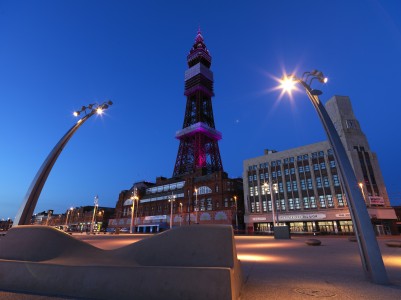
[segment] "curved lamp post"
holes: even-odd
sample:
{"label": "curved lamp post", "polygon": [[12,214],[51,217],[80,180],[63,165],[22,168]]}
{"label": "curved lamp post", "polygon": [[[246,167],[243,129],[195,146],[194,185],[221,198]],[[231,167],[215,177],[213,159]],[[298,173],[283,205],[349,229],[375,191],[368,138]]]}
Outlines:
{"label": "curved lamp post", "polygon": [[109,106],[113,104],[111,101],[107,101],[101,104],[90,104],[86,107],[85,105],[78,111],[74,112],[74,116],[78,116],[82,113],[85,114],[60,140],[52,150],[43,163],[32,182],[28,190],[24,200],[15,218],[13,226],[24,225],[29,225],[40,194],[51,170],[57,159],[67,143],[78,129],[81,126],[94,114],[102,114]]}
{"label": "curved lamp post", "polygon": [[360,191],[356,177],[344,147],[336,130],[324,106],[317,97],[323,93],[319,90],[313,89],[310,86],[313,80],[317,79],[320,83],[326,83],[327,79],[321,71],[314,70],[310,72],[305,72],[301,79],[293,75],[285,76],[282,80],[281,87],[285,90],[290,91],[298,83],[302,85],[314,107],[321,121],[324,128],[338,165],[339,172],[344,188],[345,195],[348,200],[348,204],[352,221],[354,225],[355,233],[358,243],[360,256],[365,273],[370,280],[377,284],[389,284],[387,274],[383,262],[381,254],[372,225],[363,196]]}

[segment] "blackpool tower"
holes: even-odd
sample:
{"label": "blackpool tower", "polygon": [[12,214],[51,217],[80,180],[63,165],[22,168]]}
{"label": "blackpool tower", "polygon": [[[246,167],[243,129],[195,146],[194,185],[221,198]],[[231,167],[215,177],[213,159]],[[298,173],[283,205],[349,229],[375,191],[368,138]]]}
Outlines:
{"label": "blackpool tower", "polygon": [[213,89],[213,74],[210,69],[211,63],[211,57],[200,31],[199,29],[193,45],[187,57],[188,68],[185,73],[185,92],[184,94],[187,98],[183,126],[176,134],[176,138],[180,140],[180,143],[174,169],[173,177],[181,176],[196,173],[200,175],[210,174],[217,171],[223,171],[223,167],[219,150],[218,142],[222,137],[221,133],[215,129],[211,98],[214,96]]}

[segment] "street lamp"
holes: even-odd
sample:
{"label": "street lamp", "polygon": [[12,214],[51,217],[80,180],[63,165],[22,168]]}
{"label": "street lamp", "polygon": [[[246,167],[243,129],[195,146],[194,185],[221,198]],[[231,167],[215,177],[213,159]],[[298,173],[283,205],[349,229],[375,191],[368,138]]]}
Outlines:
{"label": "street lamp", "polygon": [[182,215],[183,203],[181,202],[179,203],[180,207],[180,227],[182,224]]}
{"label": "street lamp", "polygon": [[[272,213],[273,227],[276,226],[275,208],[275,202],[274,193],[271,192],[272,190],[271,182],[269,180],[269,183],[265,182],[263,185],[263,186],[265,190],[266,196],[266,201],[267,199],[267,194],[270,194],[271,198],[272,206]],[[277,192],[277,183],[273,184],[274,191]]]}
{"label": "street lamp", "polygon": [[14,220],[13,226],[24,225],[29,225],[39,197],[54,164],[62,151],[68,142],[81,125],[82,126],[93,114],[101,114],[113,104],[110,100],[100,104],[89,104],[88,107],[84,106],[78,111],[74,112],[74,116],[78,116],[82,113],[86,114],[82,118],[78,120],[76,124],[62,137],[46,158],[33,180],[27,192],[23,202]]}
{"label": "street lamp", "polygon": [[94,224],[96,211],[98,206],[98,196],[96,195],[94,199],[94,207],[92,219],[91,224],[90,233],[93,233],[94,229]]}
{"label": "street lamp", "polygon": [[173,203],[175,200],[175,195],[172,194],[168,201],[170,202],[171,209],[170,210],[170,229],[172,228],[173,222]]}
{"label": "street lamp", "polygon": [[137,188],[135,188],[133,193],[134,193],[132,197],[131,198],[132,202],[131,217],[130,229],[130,233],[134,233],[135,229],[134,217],[135,209],[135,201],[137,201],[139,199],[137,195]]}
{"label": "street lamp", "polygon": [[196,218],[195,223],[198,224],[198,208],[199,210],[197,197],[198,193],[198,189],[196,188],[195,188],[196,199],[195,200],[195,210]]}
{"label": "street lamp", "polygon": [[67,229],[68,227],[68,220],[69,216],[73,210],[75,208],[71,207],[70,208],[67,212],[66,220],[65,225]]}
{"label": "street lamp", "polygon": [[236,211],[236,228],[238,231],[238,213],[237,200],[237,196],[232,197],[234,198]]}
{"label": "street lamp", "polygon": [[364,186],[362,182],[361,182],[358,184],[361,190],[365,203],[366,203],[366,199],[364,191]]}
{"label": "street lamp", "polygon": [[289,93],[295,88],[295,84],[299,83],[305,90],[308,97],[312,103],[321,121],[324,128],[338,165],[339,174],[344,186],[344,191],[348,200],[349,209],[359,247],[359,251],[364,271],[367,277],[375,283],[380,284],[388,284],[389,282],[381,254],[363,196],[361,192],[358,188],[358,183],[347,154],[333,123],[318,96],[322,94],[321,90],[312,89],[310,86],[313,80],[317,79],[320,83],[326,83],[327,79],[321,71],[314,70],[310,72],[305,72],[300,79],[294,75],[285,76],[281,81],[281,88],[285,91]]}

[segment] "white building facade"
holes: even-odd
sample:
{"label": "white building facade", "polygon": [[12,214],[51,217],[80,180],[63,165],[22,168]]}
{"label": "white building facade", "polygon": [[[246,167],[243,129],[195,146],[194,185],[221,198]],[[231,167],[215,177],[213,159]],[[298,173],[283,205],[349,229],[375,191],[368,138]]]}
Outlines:
{"label": "white building facade", "polygon": [[[342,234],[353,233],[353,226],[333,152],[328,141],[318,143],[278,152],[265,150],[265,155],[245,160],[243,166],[245,217],[246,228],[248,232],[271,232],[273,227],[273,216],[275,223],[288,224],[292,233],[310,233],[314,232]],[[359,125],[354,115],[349,98],[342,96],[335,96],[326,103],[326,108],[338,132],[352,164],[369,212],[372,222],[377,234],[390,234],[392,221],[396,218],[395,211],[391,208],[376,154],[371,152],[368,142]]]}

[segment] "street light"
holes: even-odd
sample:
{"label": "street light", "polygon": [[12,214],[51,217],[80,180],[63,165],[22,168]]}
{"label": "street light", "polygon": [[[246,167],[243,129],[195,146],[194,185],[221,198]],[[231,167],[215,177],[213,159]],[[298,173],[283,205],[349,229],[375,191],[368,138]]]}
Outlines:
{"label": "street light", "polygon": [[198,208],[199,210],[197,197],[198,193],[198,189],[196,187],[195,189],[196,198],[195,203],[195,210],[196,218],[195,223],[198,224]]}
{"label": "street light", "polygon": [[365,203],[366,203],[366,199],[364,191],[364,186],[362,182],[361,182],[358,184],[361,190]]}
{"label": "street light", "polygon": [[234,198],[236,211],[236,228],[238,231],[238,213],[237,200],[237,196],[232,197]]}
{"label": "street light", "polygon": [[67,212],[66,220],[65,225],[68,229],[68,219],[70,214],[73,210],[75,208],[71,207],[70,208]]}
{"label": "street light", "polygon": [[173,216],[172,218],[173,212],[173,203],[175,200],[175,195],[172,194],[168,201],[169,201],[171,205],[169,206],[171,206],[170,217],[170,229],[172,228]]}
{"label": "street light", "polygon": [[325,108],[318,97],[323,93],[319,90],[313,89],[310,86],[313,80],[317,79],[320,83],[326,83],[327,79],[321,71],[314,70],[310,72],[305,72],[300,79],[294,75],[285,76],[281,81],[281,88],[290,94],[298,82],[304,88],[308,97],[312,103],[321,121],[324,128],[338,165],[339,174],[344,186],[344,191],[347,198],[351,217],[355,230],[355,234],[358,242],[360,255],[363,268],[367,277],[375,283],[380,284],[388,284],[389,282],[381,254],[363,196],[361,192],[358,188],[358,183],[350,162],[340,138]]}
{"label": "street light", "polygon": [[94,224],[96,211],[98,206],[98,196],[96,195],[94,199],[94,207],[92,219],[91,224],[90,233],[93,233],[94,229]]}
{"label": "street light", "polygon": [[181,202],[179,203],[180,207],[180,227],[182,224],[182,215],[183,203]]}
{"label": "street light", "polygon": [[[265,189],[266,197],[266,202],[267,200],[267,194],[269,194],[271,195],[272,209],[272,213],[273,227],[276,226],[275,208],[275,202],[274,193],[271,192],[272,190],[271,182],[269,180],[269,183],[265,182],[263,185],[264,189]],[[277,186],[276,182],[274,185],[273,183],[273,188],[276,193],[278,192]],[[278,224],[278,221],[277,222]]]}
{"label": "street light", "polygon": [[133,193],[134,193],[132,197],[131,198],[132,202],[131,217],[130,229],[130,233],[134,233],[135,229],[134,217],[135,209],[135,201],[137,201],[139,199],[137,195],[137,188],[135,188]]}
{"label": "street light", "polygon": [[85,105],[78,111],[74,112],[74,116],[78,116],[82,113],[86,114],[82,118],[78,120],[76,124],[70,128],[70,129],[59,141],[46,158],[33,180],[20,207],[14,220],[13,226],[24,225],[29,225],[39,197],[50,172],[60,154],[68,142],[81,125],[82,126],[94,113],[101,114],[113,104],[110,100],[100,104],[90,104],[86,107]]}

